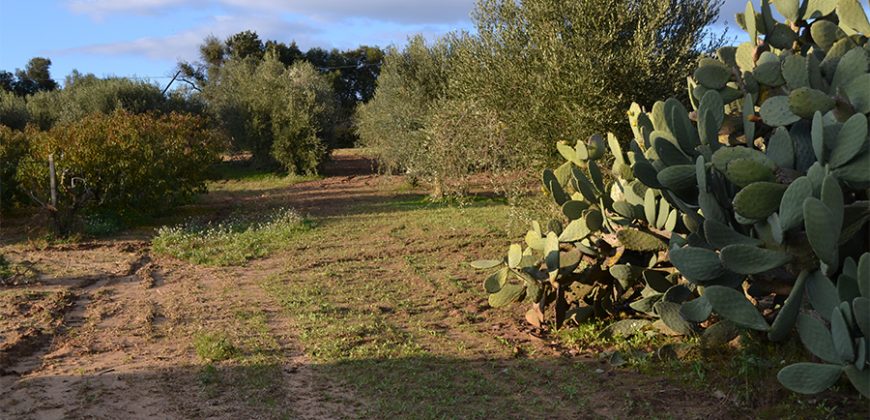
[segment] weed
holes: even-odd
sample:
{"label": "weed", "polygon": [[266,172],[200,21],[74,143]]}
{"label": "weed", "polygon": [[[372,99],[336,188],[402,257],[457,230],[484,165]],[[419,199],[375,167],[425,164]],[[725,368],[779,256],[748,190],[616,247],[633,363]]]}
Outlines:
{"label": "weed", "polygon": [[234,347],[229,338],[225,333],[217,332],[204,332],[195,335],[193,341],[194,349],[197,355],[204,360],[212,362],[216,362],[226,360],[231,358],[237,353],[237,349]]}

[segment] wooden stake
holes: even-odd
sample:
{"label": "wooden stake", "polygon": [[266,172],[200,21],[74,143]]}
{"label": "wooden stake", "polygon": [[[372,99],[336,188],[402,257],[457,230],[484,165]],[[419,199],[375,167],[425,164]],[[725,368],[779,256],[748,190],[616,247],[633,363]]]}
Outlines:
{"label": "wooden stake", "polygon": [[50,198],[51,202],[52,210],[57,210],[57,195],[56,176],[56,172],[54,159],[53,154],[49,154],[49,161],[50,189]]}

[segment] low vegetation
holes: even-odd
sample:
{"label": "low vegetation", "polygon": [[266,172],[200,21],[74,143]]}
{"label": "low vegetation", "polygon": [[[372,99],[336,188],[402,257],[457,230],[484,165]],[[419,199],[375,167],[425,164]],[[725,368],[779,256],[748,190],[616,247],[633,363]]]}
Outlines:
{"label": "low vegetation", "polygon": [[284,209],[265,215],[240,215],[215,223],[198,223],[194,221],[178,226],[160,228],[152,242],[154,251],[198,264],[221,266],[240,265],[252,259],[264,257],[275,251],[283,248],[300,233],[310,229],[311,224],[292,211]]}
{"label": "low vegetation", "polygon": [[[73,123],[57,126],[48,131],[39,131],[31,127],[23,133],[29,143],[29,152],[19,161],[15,178],[20,194],[24,194],[44,208],[51,219],[57,232],[66,234],[74,230],[82,214],[107,212],[122,218],[130,218],[155,215],[192,198],[195,193],[203,191],[208,169],[217,161],[222,145],[206,127],[202,120],[191,115],[173,114],[162,116],[116,111],[110,114],[93,114]],[[54,159],[57,206],[52,201],[49,156]],[[152,165],[154,161],[162,162],[160,166]]]}

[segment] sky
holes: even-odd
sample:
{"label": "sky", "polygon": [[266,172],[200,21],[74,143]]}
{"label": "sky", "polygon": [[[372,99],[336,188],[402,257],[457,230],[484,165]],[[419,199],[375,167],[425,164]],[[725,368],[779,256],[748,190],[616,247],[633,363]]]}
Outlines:
{"label": "sky", "polygon": [[[59,82],[74,69],[87,73],[146,78],[158,82],[171,76],[178,60],[196,60],[198,46],[207,35],[214,35],[220,38],[248,29],[256,31],[263,40],[295,41],[304,50],[313,47],[348,49],[363,45],[403,45],[410,35],[421,33],[430,39],[456,29],[472,30],[470,15],[476,0],[0,0],[0,71],[22,68],[31,57],[42,56],[52,59],[52,75]],[[743,10],[746,0],[726,0],[720,18],[722,24],[733,24],[735,12]],[[738,35],[740,30],[731,28],[728,33]]]}

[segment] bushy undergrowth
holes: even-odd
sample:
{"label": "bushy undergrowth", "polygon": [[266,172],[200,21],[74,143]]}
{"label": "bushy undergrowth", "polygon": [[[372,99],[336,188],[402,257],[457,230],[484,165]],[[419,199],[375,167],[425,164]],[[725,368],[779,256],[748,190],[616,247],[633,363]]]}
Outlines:
{"label": "bushy undergrowth", "polygon": [[264,257],[283,247],[300,233],[309,229],[310,225],[293,210],[281,209],[266,217],[245,215],[239,215],[218,223],[200,223],[193,221],[183,225],[161,228],[152,242],[154,251],[197,264],[219,266],[241,265],[252,259]]}
{"label": "bushy undergrowth", "polygon": [[63,89],[40,91],[25,97],[17,96],[10,92],[0,92],[0,125],[5,125],[14,129],[22,130],[28,124],[32,124],[43,130],[48,130],[55,125],[71,123],[93,114],[110,114],[117,110],[122,110],[134,114],[151,112],[168,114],[172,112],[189,113],[202,113],[203,105],[197,98],[177,92],[169,95],[163,95],[160,87],[149,82],[116,77],[99,78],[91,74],[85,75],[75,72],[67,78]]}
{"label": "bushy undergrowth", "polygon": [[171,114],[164,116],[149,114],[132,114],[125,111],[116,111],[108,115],[93,114],[71,123],[57,126],[47,131],[40,131],[31,126],[24,133],[30,143],[29,152],[20,161],[16,174],[19,189],[47,209],[50,201],[49,155],[53,156],[56,166],[58,199],[57,208],[49,211],[60,225],[57,230],[68,232],[78,220],[79,215],[87,213],[111,213],[124,218],[156,215],[188,200],[196,193],[204,190],[208,167],[216,162],[223,147],[221,140],[213,135],[201,118],[189,115]]}

